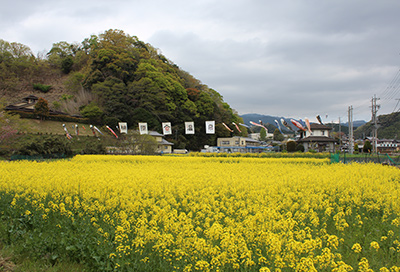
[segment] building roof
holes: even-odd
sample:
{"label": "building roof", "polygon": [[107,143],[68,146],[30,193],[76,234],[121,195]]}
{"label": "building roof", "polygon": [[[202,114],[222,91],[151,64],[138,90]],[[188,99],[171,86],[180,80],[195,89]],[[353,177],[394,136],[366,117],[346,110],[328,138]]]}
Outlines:
{"label": "building roof", "polygon": [[332,130],[332,128],[325,125],[320,124],[316,123],[311,123],[310,126],[311,130]]}
{"label": "building roof", "polygon": [[245,139],[247,143],[248,142],[253,142],[257,143],[261,141],[259,141],[248,137],[238,136],[235,136],[231,137],[221,137],[217,139],[235,139],[233,138],[241,139]]}
{"label": "building roof", "polygon": [[164,135],[159,133],[156,131],[148,131],[148,134],[152,136],[160,137],[164,137]]}
{"label": "building roof", "polygon": [[323,136],[310,136],[298,140],[298,142],[335,142],[335,139],[329,137]]}
{"label": "building roof", "polygon": [[378,142],[391,142],[396,143],[400,141],[396,139],[395,139],[378,139]]}
{"label": "building roof", "polygon": [[174,145],[174,144],[164,139],[164,135],[159,133],[156,131],[148,131],[148,135],[156,137],[160,137],[162,138],[161,142],[158,142],[158,144],[163,145],[172,145],[170,146]]}
{"label": "building roof", "polygon": [[34,100],[38,100],[39,98],[33,95],[29,95],[29,96],[23,98],[23,101]]}
{"label": "building roof", "polygon": [[259,143],[260,141],[250,138],[245,138],[246,142],[252,142]]}
{"label": "building roof", "polygon": [[173,143],[169,142],[163,138],[161,142],[158,144],[165,145],[172,145],[170,146],[175,145]]}

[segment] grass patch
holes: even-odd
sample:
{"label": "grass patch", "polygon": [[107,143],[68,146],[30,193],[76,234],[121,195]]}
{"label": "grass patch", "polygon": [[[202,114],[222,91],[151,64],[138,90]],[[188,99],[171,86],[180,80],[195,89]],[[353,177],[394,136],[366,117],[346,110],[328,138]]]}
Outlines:
{"label": "grass patch", "polygon": [[65,133],[64,129],[62,125],[65,124],[67,129],[72,136],[76,135],[75,134],[75,131],[73,127],[77,124],[79,127],[79,135],[84,136],[93,136],[93,134],[91,130],[90,131],[90,126],[91,125],[72,122],[64,122],[56,121],[42,120],[44,121],[33,119],[23,119],[27,121],[28,127],[31,131],[38,133],[47,134],[55,134],[64,135]]}
{"label": "grass patch", "polygon": [[28,271],[33,272],[63,272],[70,271],[79,272],[90,271],[84,265],[76,263],[63,261],[61,262],[55,262],[51,260],[48,256],[44,256],[40,259],[36,259],[27,252],[22,253],[23,250],[21,246],[15,245],[11,245],[5,246],[2,244],[0,244],[0,271],[9,272],[24,272]]}

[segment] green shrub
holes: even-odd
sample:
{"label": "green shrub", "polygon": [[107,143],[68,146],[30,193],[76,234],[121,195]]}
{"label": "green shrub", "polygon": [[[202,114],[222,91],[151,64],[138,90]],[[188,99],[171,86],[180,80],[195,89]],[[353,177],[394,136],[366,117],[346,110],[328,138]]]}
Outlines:
{"label": "green shrub", "polygon": [[304,145],[300,144],[299,143],[296,147],[296,151],[300,152],[304,152],[305,150],[305,149]]}
{"label": "green shrub", "polygon": [[34,83],[33,86],[34,89],[37,90],[38,90],[44,93],[46,93],[53,87],[50,85],[46,85],[38,83]]}
{"label": "green shrub", "polygon": [[30,135],[20,141],[19,147],[16,153],[19,155],[26,155],[31,156],[38,155],[61,154],[67,155],[68,156],[72,154],[71,144],[66,138],[58,136],[34,136]]}
{"label": "green shrub", "polygon": [[296,151],[296,149],[297,143],[294,141],[288,141],[286,145],[287,145],[287,150],[288,152],[292,152]]}
{"label": "green shrub", "polygon": [[82,151],[83,154],[106,154],[106,150],[104,146],[101,142],[88,142],[85,146],[85,147]]}

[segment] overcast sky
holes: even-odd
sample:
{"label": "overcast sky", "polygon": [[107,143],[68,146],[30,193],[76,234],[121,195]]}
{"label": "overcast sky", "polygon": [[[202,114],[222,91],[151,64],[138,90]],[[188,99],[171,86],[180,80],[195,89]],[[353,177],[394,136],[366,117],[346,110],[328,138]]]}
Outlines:
{"label": "overcast sky", "polygon": [[98,35],[109,29],[119,29],[159,49],[162,54],[205,84],[219,92],[227,103],[240,114],[253,113],[316,120],[315,116],[319,114],[325,122],[348,119],[348,106],[353,106],[354,120],[371,120],[371,99],[376,94],[380,108],[377,114],[387,114],[400,109],[398,102],[400,98],[399,76],[400,62],[400,0],[275,0],[190,0],[141,0],[98,1],[1,0],[0,19],[0,39],[25,44],[35,53],[49,51],[54,43],[62,41],[79,43],[93,34]]}

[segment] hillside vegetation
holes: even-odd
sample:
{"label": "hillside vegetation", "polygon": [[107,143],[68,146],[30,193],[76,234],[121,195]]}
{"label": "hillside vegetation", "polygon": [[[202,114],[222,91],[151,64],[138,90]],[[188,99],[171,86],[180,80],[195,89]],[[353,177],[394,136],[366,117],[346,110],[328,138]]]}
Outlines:
{"label": "hillside vegetation", "polygon": [[[46,56],[35,57],[27,45],[0,40],[0,86],[1,98],[8,104],[13,103],[30,94],[46,99],[51,109],[89,118],[92,124],[115,126],[120,122],[127,122],[129,128],[136,129],[139,122],[147,122],[150,130],[162,131],[161,122],[171,122],[174,134],[166,139],[172,142],[176,148],[186,148],[197,151],[206,144],[214,144],[217,137],[230,136],[231,132],[222,126],[222,121],[233,128],[232,122],[241,123],[241,118],[223,99],[217,91],[210,88],[166,58],[153,46],[125,33],[121,30],[108,30],[101,34],[92,36],[77,44],[70,44],[64,41],[55,43]],[[204,122],[208,120],[216,120],[216,135],[206,135]],[[196,135],[184,135],[184,121],[195,121]],[[233,135],[247,134],[244,128],[242,134],[235,129]]]}
{"label": "hillside vegetation", "polygon": [[[399,139],[400,135],[400,112],[395,112],[390,114],[384,115],[380,115],[378,118],[378,139]],[[369,137],[373,135],[372,133],[374,125],[371,121],[353,131],[356,138]]]}

